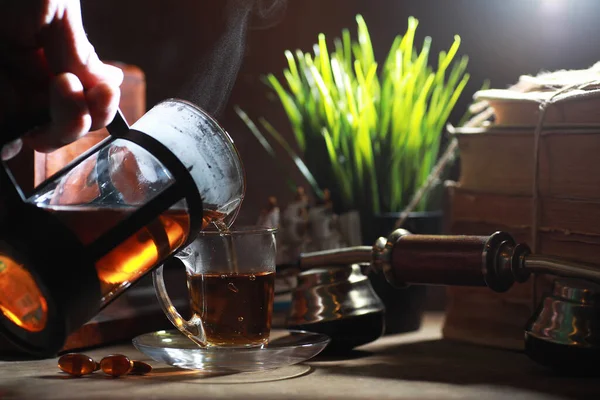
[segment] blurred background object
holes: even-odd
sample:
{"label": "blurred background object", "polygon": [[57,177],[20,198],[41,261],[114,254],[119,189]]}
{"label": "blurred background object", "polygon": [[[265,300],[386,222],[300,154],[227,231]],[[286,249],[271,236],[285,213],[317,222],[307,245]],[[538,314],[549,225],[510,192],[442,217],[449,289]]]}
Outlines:
{"label": "blurred background object", "polygon": [[[408,16],[415,16],[420,22],[416,42],[419,46],[426,35],[434,38],[431,50],[432,55],[449,47],[456,33],[462,38],[459,55],[468,54],[471,78],[449,121],[456,125],[472,101],[471,97],[488,78],[494,88],[507,88],[522,74],[536,74],[542,70],[577,69],[586,68],[598,61],[596,49],[600,46],[600,28],[595,17],[600,9],[600,3],[593,0],[541,0],[521,1],[457,0],[442,2],[435,0],[402,1],[386,0],[371,2],[356,0],[287,0],[263,5],[263,16],[252,14],[247,37],[247,44],[240,56],[240,68],[238,78],[221,79],[225,89],[232,84],[232,93],[218,118],[236,142],[246,166],[248,189],[244,205],[238,218],[238,223],[256,223],[256,211],[263,207],[266,196],[276,196],[280,204],[289,204],[295,195],[286,183],[284,171],[272,168],[272,162],[235,113],[232,106],[238,104],[251,115],[263,115],[290,141],[294,138],[286,117],[276,99],[265,97],[266,86],[257,78],[273,71],[282,71],[287,63],[283,53],[287,48],[309,51],[319,32],[334,38],[342,29],[355,27],[355,15],[361,13],[369,26],[376,59],[381,59],[398,33],[405,31]],[[208,59],[215,59],[214,46],[224,37],[231,19],[227,15],[240,1],[217,1],[179,0],[175,3],[165,0],[106,0],[101,2],[84,1],[82,5],[85,27],[101,58],[119,60],[139,66],[147,76],[147,103],[150,107],[161,99],[178,95],[187,84],[192,73],[212,70]],[[236,66],[237,54],[228,52],[232,68]],[[298,184],[308,187],[299,173],[293,178]],[[206,89],[195,88],[201,98]]]}

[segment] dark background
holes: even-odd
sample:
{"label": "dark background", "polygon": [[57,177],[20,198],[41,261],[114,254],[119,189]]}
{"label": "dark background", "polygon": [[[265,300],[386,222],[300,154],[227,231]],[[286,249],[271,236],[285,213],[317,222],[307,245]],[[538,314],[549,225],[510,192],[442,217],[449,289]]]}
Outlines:
{"label": "dark background", "polygon": [[[250,0],[225,1],[221,0],[82,0],[85,28],[101,58],[135,64],[145,71],[147,82],[147,103],[149,107],[164,98],[189,96],[215,114],[234,139],[247,170],[247,196],[238,222],[253,223],[267,196],[276,195],[284,205],[291,197],[281,165],[272,161],[233,112],[232,105],[238,104],[253,117],[265,116],[281,131],[288,134],[286,118],[278,103],[267,96],[267,88],[260,80],[261,75],[272,71],[280,75],[285,66],[284,49],[298,49],[309,51],[321,31],[331,38],[339,35],[344,27],[355,33],[355,14],[360,13],[365,17],[379,61],[386,54],[395,35],[405,32],[408,15],[420,20],[417,45],[427,35],[433,38],[432,55],[449,47],[455,33],[462,37],[460,53],[469,55],[471,80],[451,119],[454,123],[462,116],[474,92],[489,78],[495,88],[502,88],[516,81],[521,74],[534,74],[540,71],[589,67],[598,60],[600,45],[600,0],[288,0],[284,9],[277,6],[268,18],[252,17],[245,48],[224,41],[229,31],[238,40]],[[229,101],[225,102],[230,85],[233,89]],[[241,63],[239,75],[235,77],[239,59]],[[299,175],[293,175],[296,182],[303,183]]]}

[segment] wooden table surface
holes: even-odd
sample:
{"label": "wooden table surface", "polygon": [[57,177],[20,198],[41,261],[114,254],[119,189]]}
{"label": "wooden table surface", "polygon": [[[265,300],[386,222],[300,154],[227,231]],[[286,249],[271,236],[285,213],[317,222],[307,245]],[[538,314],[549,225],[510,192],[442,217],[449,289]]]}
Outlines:
{"label": "wooden table surface", "polygon": [[523,354],[445,341],[441,339],[442,314],[428,314],[425,319],[423,328],[417,333],[386,336],[355,351],[344,359],[320,356],[306,363],[265,372],[212,376],[199,372],[182,370],[152,361],[128,344],[90,350],[86,353],[98,360],[107,354],[120,353],[151,363],[155,369],[148,376],[130,376],[123,378],[109,378],[100,372],[81,378],[70,378],[58,370],[55,359],[21,362],[0,362],[0,399],[24,398],[29,399],[177,399],[181,398],[212,399],[395,399],[567,399],[571,398],[600,399],[600,378],[578,378],[558,376],[536,365]]}

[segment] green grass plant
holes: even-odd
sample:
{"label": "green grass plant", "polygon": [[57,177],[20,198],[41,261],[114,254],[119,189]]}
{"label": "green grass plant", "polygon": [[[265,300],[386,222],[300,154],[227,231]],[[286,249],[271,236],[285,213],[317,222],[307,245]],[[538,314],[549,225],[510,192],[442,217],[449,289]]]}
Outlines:
{"label": "green grass plant", "polygon": [[[431,65],[430,54],[432,39],[427,36],[417,48],[415,36],[419,22],[415,17],[409,17],[406,32],[394,39],[385,59],[378,63],[375,58],[367,24],[361,15],[356,15],[357,30],[356,37],[352,38],[349,29],[344,29],[341,36],[328,43],[324,34],[319,34],[311,52],[285,50],[287,65],[280,78],[272,73],[263,78],[280,102],[291,126],[294,140],[289,142],[265,118],[259,117],[256,124],[241,108],[236,107],[237,113],[268,152],[275,157],[273,142],[282,147],[306,178],[318,197],[324,188],[329,188],[340,210],[358,210],[367,215],[401,211],[415,192],[427,179],[440,153],[445,124],[470,77],[467,72],[468,56],[457,57],[461,39],[457,34],[448,50],[439,52],[435,69]],[[427,200],[425,196],[418,209],[426,209]]]}

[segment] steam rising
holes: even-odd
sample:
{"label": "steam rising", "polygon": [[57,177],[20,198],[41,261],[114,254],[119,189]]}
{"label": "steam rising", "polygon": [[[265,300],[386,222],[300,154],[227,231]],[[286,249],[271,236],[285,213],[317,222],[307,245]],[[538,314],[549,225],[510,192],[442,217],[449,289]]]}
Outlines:
{"label": "steam rising", "polygon": [[257,0],[253,11],[256,18],[255,18],[251,25],[251,29],[265,29],[277,24],[283,19],[287,4],[287,0]]}
{"label": "steam rising", "polygon": [[191,77],[184,85],[178,96],[196,104],[217,118],[222,112],[227,102],[236,79],[243,57],[247,33],[248,29],[264,28],[276,24],[281,18],[286,6],[286,0],[229,0],[225,7],[225,27],[222,34],[214,44],[207,55],[196,61],[196,66]]}

